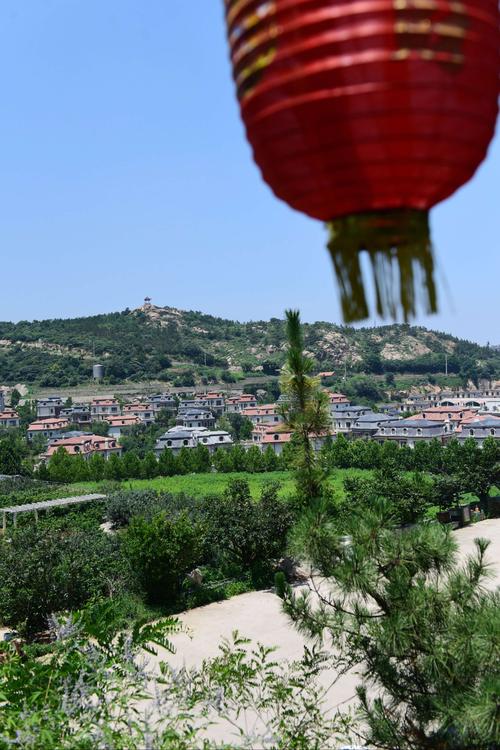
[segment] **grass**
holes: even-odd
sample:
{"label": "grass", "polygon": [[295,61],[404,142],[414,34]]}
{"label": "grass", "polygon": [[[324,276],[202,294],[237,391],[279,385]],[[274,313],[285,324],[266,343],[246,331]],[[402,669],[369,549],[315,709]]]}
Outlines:
{"label": "grass", "polygon": [[[294,490],[294,481],[291,472],[284,471],[255,474],[249,473],[229,473],[194,474],[169,477],[159,477],[147,480],[126,480],[117,485],[124,489],[150,489],[175,493],[185,493],[197,497],[212,494],[222,493],[231,479],[243,479],[248,481],[252,496],[258,498],[264,485],[270,482],[279,482],[280,486],[279,494],[283,497],[292,494]],[[366,470],[350,469],[336,469],[329,480],[330,484],[340,496],[343,492],[343,482],[346,477],[361,476],[368,476],[371,472]],[[61,496],[66,495],[69,487],[74,495],[110,490],[110,483],[86,482],[63,487],[64,491]]]}

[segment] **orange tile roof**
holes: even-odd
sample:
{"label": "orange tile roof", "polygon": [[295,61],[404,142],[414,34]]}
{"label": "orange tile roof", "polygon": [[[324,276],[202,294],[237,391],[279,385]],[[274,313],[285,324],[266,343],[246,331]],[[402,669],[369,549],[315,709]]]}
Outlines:
{"label": "orange tile roof", "polygon": [[121,415],[111,416],[106,420],[109,425],[112,426],[126,425],[141,424],[140,418],[133,414],[125,414]]}
{"label": "orange tile roof", "polygon": [[70,424],[69,419],[64,417],[62,418],[56,418],[58,419],[50,418],[37,420],[32,423],[28,426],[28,431],[33,432],[37,431],[41,431],[51,429],[61,429],[68,426]]}

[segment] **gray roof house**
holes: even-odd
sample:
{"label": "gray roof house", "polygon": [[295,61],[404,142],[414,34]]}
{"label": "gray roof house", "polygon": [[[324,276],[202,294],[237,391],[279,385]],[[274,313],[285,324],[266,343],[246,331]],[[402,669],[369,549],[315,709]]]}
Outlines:
{"label": "gray roof house", "polygon": [[459,427],[454,436],[462,443],[471,438],[475,440],[480,447],[487,438],[500,439],[500,418],[496,417],[487,416],[480,417],[472,421],[464,423]]}
{"label": "gray roof house", "polygon": [[373,413],[369,406],[358,406],[354,405],[339,409],[332,410],[331,414],[333,430],[336,432],[351,433],[354,423],[361,417]]}
{"label": "gray roof house", "polygon": [[155,452],[158,457],[166,449],[171,450],[174,455],[178,454],[182,448],[194,449],[200,444],[207,446],[210,453],[214,453],[218,448],[227,449],[233,447],[233,441],[229,433],[223,430],[209,430],[203,427],[195,428],[176,426],[165,432],[157,441],[155,447]]}
{"label": "gray roof house", "polygon": [[63,401],[61,397],[57,396],[50,396],[43,399],[38,399],[36,403],[37,413],[37,419],[43,419],[53,417],[58,417],[63,407]]}
{"label": "gray roof house", "polygon": [[453,430],[452,426],[447,421],[429,420],[409,417],[405,419],[395,420],[388,421],[382,424],[375,434],[375,439],[382,441],[389,440],[393,440],[398,442],[400,446],[406,445],[410,447],[415,447],[416,443],[436,439],[443,442],[449,438]]}
{"label": "gray roof house", "polygon": [[186,427],[195,428],[204,427],[208,429],[215,427],[215,416],[207,409],[196,409],[183,409],[179,411],[176,421],[177,424]]}
{"label": "gray roof house", "polygon": [[369,438],[374,437],[380,427],[387,423],[394,421],[394,416],[381,413],[376,413],[370,412],[359,417],[354,423],[352,427],[352,434],[353,438]]}

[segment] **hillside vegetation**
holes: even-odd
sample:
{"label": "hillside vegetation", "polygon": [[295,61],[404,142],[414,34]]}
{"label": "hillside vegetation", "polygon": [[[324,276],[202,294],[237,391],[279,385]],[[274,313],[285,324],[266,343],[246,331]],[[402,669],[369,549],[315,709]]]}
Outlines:
{"label": "hillside vegetation", "polygon": [[[277,374],[284,360],[285,339],[284,322],[279,319],[242,323],[191,311],[183,311],[168,307],[145,306],[139,309],[81,318],[38,321],[0,322],[0,382],[7,384],[24,383],[47,387],[72,386],[88,381],[92,363],[98,361],[104,363],[107,383],[118,383],[128,380],[158,379],[178,385],[192,386],[197,382],[232,382],[244,375]],[[307,350],[315,359],[319,369],[380,374],[384,372],[427,374],[443,373],[446,354],[449,372],[473,379],[480,377],[494,378],[500,376],[500,352],[494,347],[485,347],[425,328],[402,325],[355,329],[324,322],[304,325],[304,339]]]}

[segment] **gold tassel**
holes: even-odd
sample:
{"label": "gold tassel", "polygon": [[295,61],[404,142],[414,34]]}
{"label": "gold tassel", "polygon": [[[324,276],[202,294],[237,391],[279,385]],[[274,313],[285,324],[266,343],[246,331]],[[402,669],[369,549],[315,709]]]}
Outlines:
{"label": "gold tassel", "polygon": [[433,250],[431,241],[428,212],[408,209],[349,215],[335,220],[327,225],[330,236],[328,244],[340,290],[342,309],[345,323],[366,319],[369,315],[359,253],[366,251],[370,259],[373,273],[376,310],[380,317],[396,320],[401,316],[405,323],[416,315],[418,302],[427,314],[437,312],[437,297],[434,276]]}

